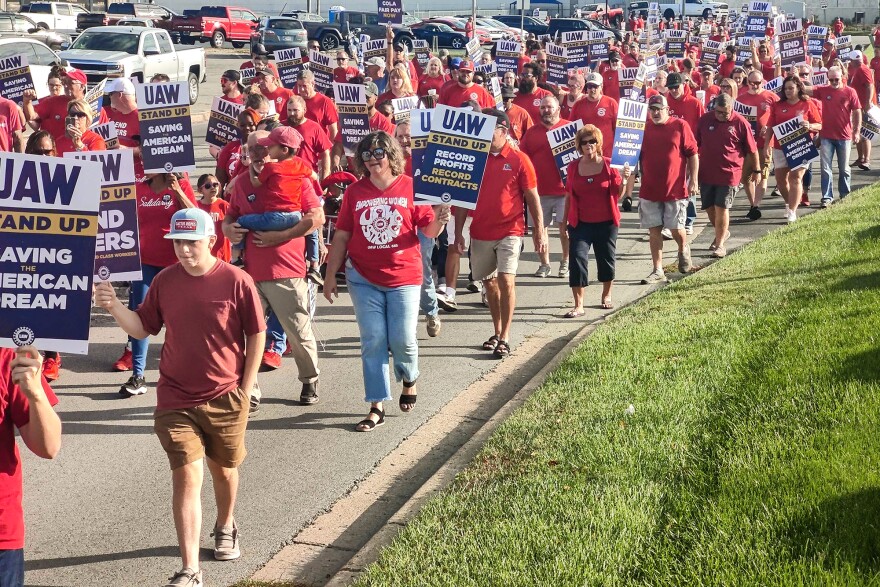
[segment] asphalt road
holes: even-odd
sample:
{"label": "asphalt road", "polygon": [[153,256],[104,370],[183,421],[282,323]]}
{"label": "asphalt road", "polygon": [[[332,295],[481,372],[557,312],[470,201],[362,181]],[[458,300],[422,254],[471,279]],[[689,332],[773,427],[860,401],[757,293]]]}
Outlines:
{"label": "asphalt road", "polygon": [[[442,315],[444,326],[440,336],[429,340],[420,322],[420,398],[416,411],[404,416],[392,403],[388,408],[387,425],[369,434],[355,433],[352,426],[366,414],[360,370],[358,332],[345,291],[333,306],[319,298],[315,327],[320,343],[320,403],[306,408],[296,404],[300,389],[293,360],[285,359],[281,370],[260,375],[264,396],[261,412],[250,422],[247,437],[248,457],[243,466],[237,512],[243,555],[237,562],[213,562],[209,534],[214,520],[213,493],[209,480],[204,487],[203,557],[207,585],[227,585],[250,575],[294,537],[300,529],[365,477],[378,462],[447,402],[498,364],[478,345],[492,333],[487,310],[481,306],[478,294],[460,293],[458,313]],[[24,454],[26,520],[28,525],[26,584],[32,586],[159,585],[180,566],[170,506],[171,482],[166,458],[152,431],[160,336],[151,344],[146,373],[151,391],[137,398],[121,399],[116,391],[129,375],[108,371],[123,349],[125,336],[107,314],[94,310],[89,356],[65,355],[61,379],[53,386],[61,399],[57,409],[64,423],[62,451],[56,460],[49,462]],[[570,323],[573,330],[579,322],[560,319],[571,300],[565,280],[532,278],[538,259],[527,242],[518,276],[518,304],[512,338],[513,349],[550,321]],[[622,302],[642,292],[637,280],[651,270],[645,233],[638,228],[637,213],[624,213],[618,247],[619,276],[615,297]],[[768,200],[762,221],[732,227],[734,247],[783,224],[779,197]],[[222,70],[240,65],[239,56],[211,58],[201,104],[207,104]],[[599,285],[587,288],[588,318],[598,317]],[[694,247],[696,264],[707,261],[709,236],[702,235],[702,247]],[[214,169],[205,147],[198,148],[199,169]],[[559,240],[553,236],[554,275],[558,265]],[[854,170],[856,181],[864,183],[874,175]],[[204,137],[205,123],[195,125],[195,137]],[[742,193],[736,215],[744,213]]]}

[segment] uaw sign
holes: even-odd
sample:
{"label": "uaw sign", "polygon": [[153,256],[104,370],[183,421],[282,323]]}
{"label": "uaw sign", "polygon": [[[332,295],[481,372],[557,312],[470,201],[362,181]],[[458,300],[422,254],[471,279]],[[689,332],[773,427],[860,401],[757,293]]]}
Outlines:
{"label": "uaw sign", "polygon": [[230,102],[219,97],[215,97],[213,100],[207,127],[206,132],[206,142],[210,144],[221,148],[231,141],[238,140],[240,136],[237,121],[238,117],[244,108],[244,105]]}
{"label": "uaw sign", "polygon": [[299,47],[295,47],[290,49],[279,49],[274,52],[275,59],[278,70],[281,83],[285,88],[294,89],[299,75],[305,68],[304,60]]}
{"label": "uaw sign", "polygon": [[823,27],[814,25],[810,25],[807,30],[807,38],[808,50],[810,57],[821,57],[823,52],[824,44],[828,36],[828,27]]}
{"label": "uaw sign", "polygon": [[773,131],[782,149],[790,169],[794,170],[807,166],[813,161],[819,158],[819,154],[809,133],[802,125],[804,118],[800,116],[774,126]]}
{"label": "uaw sign", "polygon": [[779,54],[782,67],[788,67],[808,62],[806,40],[801,20],[799,19],[781,21],[777,30],[777,38],[779,46]]}
{"label": "uaw sign", "polygon": [[196,169],[188,85],[182,81],[173,83],[159,83],[139,84],[135,87],[138,107],[141,136],[141,153],[145,173],[166,173],[186,171],[192,171]]}
{"label": "uaw sign", "polygon": [[142,279],[142,270],[140,256],[135,176],[132,149],[65,153],[65,158],[95,162],[101,165],[102,172],[101,191],[94,271],[95,279],[103,281],[138,281]]}
{"label": "uaw sign", "polygon": [[580,119],[556,128],[547,131],[548,142],[563,183],[567,180],[567,173],[568,167],[571,162],[580,158],[578,147],[575,142],[575,137],[578,131],[584,125]]}
{"label": "uaw sign", "polygon": [[497,65],[498,74],[503,76],[504,73],[511,72],[515,74],[518,72],[518,65],[522,47],[520,43],[511,41],[500,40],[496,42],[496,54],[495,61]]}
{"label": "uaw sign", "polygon": [[450,204],[468,209],[475,209],[496,124],[495,117],[442,105],[435,108],[420,171],[420,177],[416,197],[433,203]]}
{"label": "uaw sign", "polygon": [[645,124],[647,117],[647,104],[625,99],[620,99],[617,125],[615,131],[611,161],[611,166],[620,169],[627,163],[633,169],[639,160],[645,129]]}
{"label": "uaw sign", "polygon": [[590,52],[589,31],[582,30],[580,31],[568,31],[562,33],[562,45],[567,51],[568,62],[567,69],[578,69],[590,67]]}
{"label": "uaw sign", "polygon": [[323,93],[332,88],[333,80],[333,66],[330,61],[330,57],[319,51],[310,50],[309,53],[309,60],[308,67],[315,77],[315,86],[318,91]]}
{"label": "uaw sign", "polygon": [[0,347],[13,348],[34,343],[42,352],[46,350],[87,354],[92,301],[92,285],[102,175],[100,165],[92,162],[12,153],[0,153]]}
{"label": "uaw sign", "polygon": [[0,58],[0,95],[21,105],[23,101],[23,93],[27,90],[34,90],[35,88],[32,77],[31,70],[28,64],[27,56],[23,54],[20,54],[7,57]]}
{"label": "uaw sign", "polygon": [[339,125],[345,154],[349,156],[353,155],[359,141],[369,134],[370,130],[369,117],[366,100],[365,86],[358,84],[334,83],[333,89],[339,117]]}

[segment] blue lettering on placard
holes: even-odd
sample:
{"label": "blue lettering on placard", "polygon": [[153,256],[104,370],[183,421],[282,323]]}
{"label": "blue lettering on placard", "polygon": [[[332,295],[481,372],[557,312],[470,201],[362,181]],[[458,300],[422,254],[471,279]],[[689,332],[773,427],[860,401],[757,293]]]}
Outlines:
{"label": "blue lettering on placard", "polygon": [[362,101],[360,98],[361,95],[359,86],[341,85],[336,88],[340,91],[336,99],[340,102],[353,103],[358,103]]}
{"label": "blue lettering on placard", "polygon": [[578,130],[566,124],[566,126],[552,131],[552,135],[554,140],[557,144],[574,137]]}
{"label": "blue lettering on placard", "polygon": [[[18,171],[13,159],[0,160],[0,165],[5,164],[5,170],[0,174],[3,184],[0,188],[0,200],[10,199],[19,201],[28,199],[35,203],[55,204],[56,200],[60,200],[61,204],[67,206],[71,202],[80,171],[79,167],[70,168],[70,177],[67,176],[67,168],[63,165],[56,165],[52,175],[49,162],[40,162],[38,171],[36,161],[24,161]],[[17,170],[18,176],[14,177]]]}
{"label": "blue lettering on placard", "polygon": [[780,33],[795,32],[799,30],[799,21],[784,21],[780,23]]}
{"label": "blue lettering on placard", "polygon": [[157,86],[148,84],[144,86],[145,100],[148,104],[172,104],[178,102],[180,85],[161,85]]}
{"label": "blue lettering on placard", "polygon": [[468,116],[466,112],[456,112],[452,110],[445,110],[442,124],[443,128],[467,134],[471,136],[478,136],[482,130],[486,120],[482,118]]}
{"label": "blue lettering on placard", "polygon": [[0,61],[0,69],[5,70],[13,69],[22,67],[22,60],[20,55],[12,57],[6,58]]}
{"label": "blue lettering on placard", "polygon": [[792,120],[782,123],[777,127],[783,135],[797,130],[801,125],[800,121],[793,119]]}
{"label": "blue lettering on placard", "polygon": [[219,100],[217,111],[228,116],[232,118],[236,118],[238,114],[238,110],[240,105],[235,104],[226,100]]}
{"label": "blue lettering on placard", "polygon": [[644,111],[645,105],[628,101],[622,104],[623,109],[620,116],[627,118],[644,120]]}

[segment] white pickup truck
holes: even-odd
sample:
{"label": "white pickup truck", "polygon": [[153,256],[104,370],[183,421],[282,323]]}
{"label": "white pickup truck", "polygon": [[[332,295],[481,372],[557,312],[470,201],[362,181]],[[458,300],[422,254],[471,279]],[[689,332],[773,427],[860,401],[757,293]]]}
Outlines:
{"label": "white pickup truck", "polygon": [[[729,12],[729,7],[727,3],[710,0],[684,0],[684,17],[699,18],[707,19],[711,14],[717,18],[723,16],[727,16]],[[682,12],[682,2],[663,2],[659,3],[659,11],[662,18],[667,19],[680,17]]]}
{"label": "white pickup truck", "polygon": [[128,77],[147,83],[155,74],[167,74],[172,81],[184,81],[188,83],[190,92],[190,103],[194,104],[198,99],[200,83],[204,82],[207,76],[204,49],[174,46],[167,31],[155,28],[120,26],[92,27],[83,32],[68,49],[59,53],[60,57],[68,62],[70,66],[82,70],[87,76],[89,85],[96,84],[106,77]]}
{"label": "white pickup truck", "polygon": [[90,13],[86,9],[74,3],[60,2],[32,2],[20,11],[27,14],[38,25],[52,31],[70,33],[75,32],[77,27],[77,19],[79,14]]}

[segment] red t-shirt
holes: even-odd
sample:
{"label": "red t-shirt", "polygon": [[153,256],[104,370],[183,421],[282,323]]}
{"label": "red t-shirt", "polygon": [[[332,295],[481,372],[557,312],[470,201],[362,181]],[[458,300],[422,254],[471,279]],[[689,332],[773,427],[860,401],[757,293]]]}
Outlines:
{"label": "red t-shirt", "polygon": [[[253,242],[253,233],[247,233],[245,240],[245,257],[247,261],[245,269],[256,282],[292,278],[306,278],[305,248],[305,238],[296,238],[272,247],[256,247]],[[230,204],[227,214],[237,217],[247,214],[259,213],[254,206],[254,202],[262,195],[265,187],[253,188],[248,175],[240,175],[230,185]],[[301,187],[301,212],[306,213],[310,210],[321,207],[321,203],[317,196],[310,180],[304,180]]]}
{"label": "red t-shirt", "polygon": [[734,59],[728,60],[725,58],[721,58],[723,59],[719,66],[719,76],[722,78],[730,78],[733,70],[736,66]]}
{"label": "red t-shirt", "polygon": [[700,117],[695,135],[699,150],[700,161],[699,182],[716,186],[737,186],[740,182],[744,158],[747,154],[756,152],[757,147],[750,124],[740,115],[733,111],[728,121],[718,121],[714,112],[710,112]]}
{"label": "red t-shirt", "polygon": [[215,257],[228,263],[231,259],[231,244],[222,231],[222,223],[230,206],[227,201],[218,198],[209,204],[204,204],[200,201],[196,202],[197,206],[210,214],[215,224],[216,241],[212,251]]}
{"label": "red t-shirt", "polygon": [[[15,428],[19,429],[29,423],[29,403],[27,397],[16,384],[12,382],[10,362],[15,358],[14,350],[0,347],[0,550],[15,550],[24,548],[25,527],[22,504],[23,494],[21,459],[15,438]],[[51,406],[56,406],[58,400],[46,380],[41,378],[42,385]]]}
{"label": "red t-shirt", "polygon": [[622,58],[622,63],[624,67],[629,68],[634,67],[638,67],[639,63],[638,59],[634,57],[630,54],[625,54]]}
{"label": "red t-shirt", "polygon": [[332,148],[332,143],[323,128],[315,122],[307,118],[302,123],[297,126],[293,126],[300,134],[303,138],[303,142],[298,152],[297,156],[306,162],[316,172],[322,153]]}
{"label": "red t-shirt", "polygon": [[429,90],[434,89],[439,96],[440,91],[444,84],[446,82],[450,79],[448,75],[441,75],[436,77],[432,77],[425,75],[420,78],[418,94],[420,97],[424,97],[428,95]]}
{"label": "red t-shirt", "polygon": [[456,82],[443,88],[440,93],[439,99],[439,103],[453,107],[459,107],[471,100],[475,100],[479,104],[481,108],[495,108],[496,103],[494,97],[490,95],[486,89],[481,85],[473,84],[466,88]]}
{"label": "red t-shirt", "polygon": [[574,108],[578,101],[586,99],[586,95],[582,94],[573,104],[569,105],[569,98],[570,94],[566,94],[560,98],[560,116],[567,119],[571,120],[575,120],[575,117],[573,117],[572,112]]}
{"label": "red t-shirt", "polygon": [[273,102],[276,113],[278,113],[281,118],[285,117],[287,112],[287,102],[295,93],[291,90],[278,85],[275,91],[269,92],[261,91],[266,98]]}
{"label": "red t-shirt", "polygon": [[529,114],[533,122],[541,121],[540,108],[540,102],[547,96],[553,95],[552,93],[540,87],[536,87],[531,94],[517,94],[513,101],[513,103],[522,108]]}
{"label": "red t-shirt", "polygon": [[874,77],[871,69],[864,65],[861,65],[855,68],[850,68],[848,75],[848,85],[856,91],[860,103],[864,109],[870,108],[871,104],[876,103],[876,96],[872,96],[871,90],[871,86],[874,82]]}
{"label": "red t-shirt", "polygon": [[702,103],[704,110],[705,111],[709,105],[716,96],[720,94],[720,86],[713,84],[708,87],[710,88],[704,90],[700,89],[705,92],[705,99]]}
{"label": "red t-shirt", "polygon": [[[36,112],[40,120],[40,128],[46,131],[57,140],[64,136],[66,127],[65,122],[68,111],[68,104],[72,99],[64,94],[58,96],[51,96],[42,98],[34,106]],[[102,109],[99,117],[98,124],[103,124],[109,121],[106,112]]]}
{"label": "red t-shirt", "polygon": [[[139,182],[136,186],[139,239],[141,252],[141,260],[143,264],[161,267],[167,267],[178,262],[171,240],[163,238],[170,228],[171,216],[181,208],[178,202],[178,197],[170,188],[155,194],[147,182]],[[192,188],[187,179],[180,179],[179,183],[183,191],[192,202],[196,201]]]}
{"label": "red t-shirt", "polygon": [[[768,119],[768,126],[772,128],[777,125],[802,115],[809,123],[816,124],[821,123],[821,116],[816,106],[812,100],[808,100],[799,101],[793,105],[784,100],[774,103],[771,108],[770,115]],[[781,149],[774,133],[772,147],[775,149]]]}
{"label": "red t-shirt", "polygon": [[576,227],[579,222],[594,223],[613,221],[616,226],[620,226],[620,212],[617,204],[622,183],[622,179],[618,171],[610,167],[610,159],[605,158],[602,170],[598,174],[590,176],[581,176],[578,169],[580,160],[572,161],[568,167],[566,189],[570,199],[569,211],[567,221],[570,226]]}
{"label": "red t-shirt", "polygon": [[671,201],[688,197],[686,179],[687,159],[697,153],[697,145],[693,134],[688,125],[681,119],[670,117],[665,124],[659,125],[649,120],[646,125],[640,160],[642,181],[639,197],[654,202]]}
{"label": "red t-shirt", "polygon": [[618,102],[606,96],[601,96],[598,101],[592,102],[586,98],[577,102],[572,110],[572,120],[580,119],[585,125],[590,124],[594,125],[601,131],[603,139],[603,156],[610,157],[613,150],[614,135],[618,111]]}
{"label": "red t-shirt", "polygon": [[532,127],[534,123],[531,117],[526,110],[520,107],[515,104],[511,103],[506,111],[510,122],[510,134],[516,141],[520,141],[528,129]]}
{"label": "red t-shirt", "polygon": [[250,276],[237,267],[219,261],[202,276],[192,276],[178,263],[163,270],[153,280],[144,301],[136,311],[146,331],[155,336],[166,326],[165,340],[160,355],[160,374],[157,386],[157,410],[180,410],[202,405],[237,388],[241,383],[244,367],[246,338],[266,330],[261,303],[254,282]]}
{"label": "red t-shirt", "polygon": [[243,105],[245,102],[245,94],[241,94],[234,98],[230,98],[225,95],[221,95],[220,98],[222,101],[226,101],[235,104],[239,104]]}
{"label": "red t-shirt", "polygon": [[265,194],[255,201],[255,207],[263,212],[292,212],[299,211],[301,204],[301,190],[302,180],[310,176],[312,172],[311,168],[305,161],[295,156],[285,160],[266,163],[259,174],[259,182],[266,187]]}
{"label": "red t-shirt", "polygon": [[228,143],[223,147],[218,155],[217,162],[217,169],[221,169],[225,170],[230,181],[239,175],[247,172],[247,166],[241,164],[241,152],[242,146],[240,141],[236,140]]}
{"label": "red t-shirt", "polygon": [[602,93],[616,102],[619,101],[620,92],[619,87],[619,69],[617,70],[611,69],[610,66],[601,73],[603,79],[603,86]]}
{"label": "red t-shirt", "polygon": [[371,283],[383,287],[395,287],[422,284],[422,260],[417,228],[424,228],[434,220],[433,209],[429,206],[415,206],[413,202],[413,184],[411,176],[401,175],[384,191],[377,188],[367,177],[347,187],[337,222],[337,229],[351,234],[347,247],[348,256],[356,270]]}
{"label": "red t-shirt", "polygon": [[668,104],[670,116],[684,120],[689,126],[691,131],[694,132],[701,116],[705,113],[705,109],[700,101],[695,96],[684,96],[680,99],[673,98],[668,92],[666,96]]}
{"label": "red t-shirt", "polygon": [[813,97],[822,104],[822,128],[818,135],[822,138],[836,140],[850,140],[852,136],[852,127],[851,112],[862,109],[859,97],[852,87],[845,86],[835,90],[830,86],[815,87]]}
{"label": "red t-shirt", "polygon": [[103,108],[109,120],[114,122],[120,145],[128,147],[133,147],[138,145],[137,141],[131,138],[135,136],[140,136],[138,110],[136,109],[129,113],[125,114],[109,106]]}
{"label": "red t-shirt", "polygon": [[762,61],[759,59],[764,80],[772,80],[777,77],[776,74],[776,63],[771,59],[765,60],[767,61]]}
{"label": "red t-shirt", "polygon": [[556,162],[549,144],[548,133],[553,130],[572,121],[562,119],[549,129],[542,124],[536,124],[527,131],[519,145],[522,152],[528,156],[535,169],[538,180],[538,193],[542,196],[563,196],[566,192]]}
{"label": "red t-shirt", "polygon": [[338,123],[339,118],[337,109],[333,101],[328,97],[317,92],[312,98],[303,98],[306,104],[306,117],[320,125],[325,131],[331,124]]}
{"label": "red t-shirt", "polygon": [[[869,67],[871,70],[873,75],[873,79],[876,80],[880,77],[880,56],[876,56],[871,59]],[[880,32],[880,30],[877,31]]]}
{"label": "red t-shirt", "polygon": [[[537,186],[536,173],[532,163],[526,155],[506,144],[498,154],[489,153],[483,182],[480,188],[476,208],[473,212],[470,234],[473,239],[488,241],[495,241],[510,236],[522,236],[525,230],[524,213],[524,192]],[[560,174],[556,171],[557,179]]]}
{"label": "red t-shirt", "polygon": [[[84,147],[83,151],[95,151],[106,150],[106,144],[103,138],[93,131],[87,130],[82,136],[82,140]],[[77,152],[72,140],[66,135],[56,139],[56,152],[59,157],[68,152]]]}
{"label": "red t-shirt", "polygon": [[11,100],[0,97],[0,151],[5,152],[9,152],[13,150],[13,134],[23,130],[21,119],[17,104]]}
{"label": "red t-shirt", "polygon": [[348,66],[346,67],[336,67],[333,71],[333,81],[339,83],[348,83],[354,77],[358,76],[359,72],[357,68],[353,66]]}
{"label": "red t-shirt", "polygon": [[736,101],[747,106],[754,106],[756,114],[756,121],[753,129],[755,133],[756,144],[759,149],[765,148],[765,141],[763,134],[769,120],[771,107],[775,103],[779,100],[778,95],[773,92],[766,90],[762,90],[757,94],[751,94],[747,90],[739,92]]}

